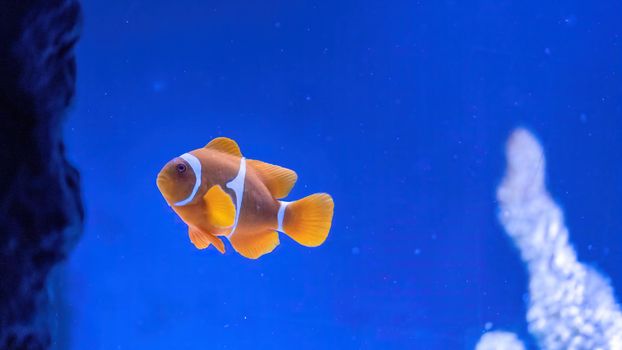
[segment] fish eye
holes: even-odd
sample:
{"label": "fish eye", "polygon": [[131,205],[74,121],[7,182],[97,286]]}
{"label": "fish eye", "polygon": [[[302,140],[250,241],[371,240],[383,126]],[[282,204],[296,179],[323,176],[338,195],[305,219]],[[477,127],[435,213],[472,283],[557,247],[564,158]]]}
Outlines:
{"label": "fish eye", "polygon": [[177,164],[176,167],[177,172],[180,173],[180,174],[185,172],[187,168],[185,164],[181,163],[179,164]]}

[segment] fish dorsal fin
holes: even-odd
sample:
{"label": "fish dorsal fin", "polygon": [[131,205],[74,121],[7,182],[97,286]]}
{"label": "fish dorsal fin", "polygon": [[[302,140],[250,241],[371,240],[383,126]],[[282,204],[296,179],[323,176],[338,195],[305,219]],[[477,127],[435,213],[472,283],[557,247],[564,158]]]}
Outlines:
{"label": "fish dorsal fin", "polygon": [[225,228],[233,226],[236,212],[235,206],[230,196],[218,185],[216,185],[211,187],[203,197],[207,207],[207,218],[209,223],[214,226],[220,228]]}
{"label": "fish dorsal fin", "polygon": [[242,154],[238,145],[235,141],[229,138],[223,137],[218,137],[209,142],[205,147],[205,148],[214,150],[235,156],[242,157]]}
{"label": "fish dorsal fin", "polygon": [[297,174],[292,170],[282,167],[255,160],[247,160],[247,162],[258,174],[261,180],[266,186],[275,199],[279,199],[287,196],[297,181]]}
{"label": "fish dorsal fin", "polygon": [[250,259],[256,259],[264,255],[273,251],[279,244],[278,232],[271,230],[266,230],[266,231],[251,233],[239,233],[231,237],[230,241],[234,249],[243,256]]}
{"label": "fish dorsal fin", "polygon": [[215,246],[220,253],[224,254],[225,250],[224,244],[221,239],[210,234],[207,234],[195,228],[191,227],[189,229],[189,236],[191,241],[197,249],[203,249],[207,248],[211,244]]}

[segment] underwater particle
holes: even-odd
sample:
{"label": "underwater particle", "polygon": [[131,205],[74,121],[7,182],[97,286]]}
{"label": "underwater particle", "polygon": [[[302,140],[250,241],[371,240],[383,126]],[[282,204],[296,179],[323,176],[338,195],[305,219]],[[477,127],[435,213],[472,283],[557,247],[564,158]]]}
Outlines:
{"label": "underwater particle", "polygon": [[221,137],[214,139],[202,148],[184,154],[169,161],[158,174],[156,184],[168,204],[188,226],[190,241],[199,249],[204,249],[212,245],[224,255],[225,247],[221,237],[227,238],[238,253],[246,258],[255,259],[273,251],[280,243],[277,231],[285,234],[301,245],[308,247],[317,247],[326,240],[332,224],[334,204],[332,197],[326,193],[317,193],[295,201],[289,202],[278,200],[287,196],[297,181],[297,174],[290,169],[243,157],[237,143],[229,138]]}
{"label": "underwater particle", "polygon": [[569,14],[569,15],[565,17],[563,21],[567,26],[572,27],[576,25],[577,21],[577,19],[575,15],[573,14]]}
{"label": "underwater particle", "polygon": [[352,250],[352,254],[354,255],[358,255],[360,253],[360,249],[357,247],[353,247]]}
{"label": "underwater particle", "polygon": [[160,92],[164,91],[167,87],[167,85],[165,81],[159,80],[157,80],[152,83],[152,90],[157,93]]}
{"label": "underwater particle", "polygon": [[501,331],[494,331],[492,332],[488,332],[483,335],[476,346],[475,350],[525,350],[525,346],[518,338],[515,334],[509,332]]}
{"label": "underwater particle", "polygon": [[488,330],[492,329],[493,325],[493,323],[491,322],[486,322],[484,326],[485,331],[486,330]]}
{"label": "underwater particle", "polygon": [[506,232],[518,249],[529,274],[529,301],[527,317],[528,328],[542,349],[622,349],[622,313],[614,298],[612,287],[600,273],[578,261],[575,251],[569,242],[568,230],[565,226],[562,211],[552,199],[545,186],[545,158],[541,147],[533,135],[523,129],[518,129],[510,137],[506,148],[507,164],[506,174],[496,194],[500,204],[499,218]]}

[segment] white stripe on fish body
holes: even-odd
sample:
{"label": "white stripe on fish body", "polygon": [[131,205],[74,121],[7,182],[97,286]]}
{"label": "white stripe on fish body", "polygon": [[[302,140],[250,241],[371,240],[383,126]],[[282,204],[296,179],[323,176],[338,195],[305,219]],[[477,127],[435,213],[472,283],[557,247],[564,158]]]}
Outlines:
{"label": "white stripe on fish body", "polygon": [[192,191],[190,195],[185,199],[181,201],[174,203],[175,206],[183,206],[191,202],[194,198],[200,187],[202,179],[201,172],[201,164],[198,158],[193,155],[189,153],[185,153],[179,157],[183,159],[188,163],[192,169],[195,175],[195,183]]}
{"label": "white stripe on fish body", "polygon": [[283,226],[284,217],[286,208],[291,202],[281,201],[279,201],[280,205],[280,207],[277,216],[278,226],[277,231],[285,233]]}
{"label": "white stripe on fish body", "polygon": [[244,188],[246,173],[246,162],[244,157],[242,157],[240,163],[239,171],[236,177],[232,180],[226,184],[226,187],[233,190],[236,195],[236,211],[233,228],[230,232],[226,237],[229,238],[233,235],[237,227],[240,215],[242,208],[242,201],[244,192]]}

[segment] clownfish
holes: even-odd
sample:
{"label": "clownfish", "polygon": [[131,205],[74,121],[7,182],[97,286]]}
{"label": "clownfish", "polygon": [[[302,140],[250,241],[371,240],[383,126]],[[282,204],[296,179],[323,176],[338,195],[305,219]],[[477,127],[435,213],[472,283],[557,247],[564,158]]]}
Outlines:
{"label": "clownfish", "polygon": [[212,245],[223,254],[226,250],[221,237],[227,238],[235,250],[244,257],[255,259],[273,251],[279,244],[278,230],[303,246],[314,247],[321,245],[326,239],[331,227],[334,205],[332,197],[326,193],[317,193],[293,202],[279,201],[289,194],[297,180],[297,174],[289,169],[259,161],[244,158],[236,142],[228,138],[220,137],[211,141],[204,147],[184,154],[169,161],[158,174],[156,184],[168,204],[188,226],[190,240],[197,249],[204,249]]}

